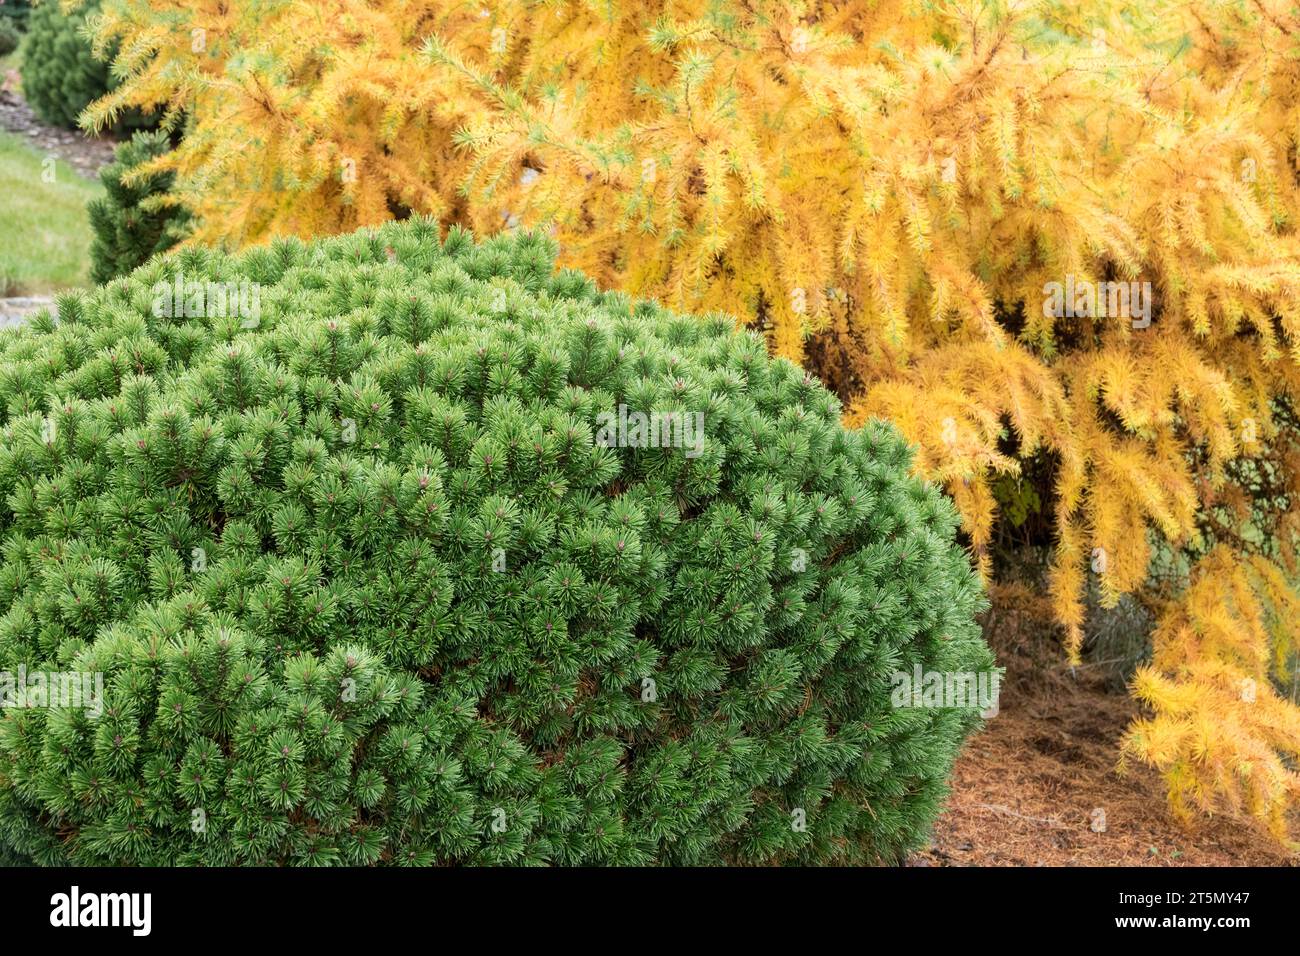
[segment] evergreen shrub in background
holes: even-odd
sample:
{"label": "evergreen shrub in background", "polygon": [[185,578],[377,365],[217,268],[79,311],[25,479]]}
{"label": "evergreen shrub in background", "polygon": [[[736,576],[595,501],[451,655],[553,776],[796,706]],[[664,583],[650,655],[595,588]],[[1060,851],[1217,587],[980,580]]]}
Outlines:
{"label": "evergreen shrub in background", "polygon": [[45,0],[33,8],[28,17],[28,28],[20,67],[24,96],[38,116],[49,123],[75,129],[77,117],[88,104],[108,91],[108,65],[92,56],[90,42],[80,35],[88,8],[65,13],[57,0]]}
{"label": "evergreen shrub in background", "polygon": [[[20,33],[25,30],[30,12],[30,0],[0,0],[0,23],[9,23]],[[12,52],[12,50],[3,52]]]}
{"label": "evergreen shrub in background", "polygon": [[[746,864],[892,861],[924,839],[961,740],[980,721],[975,710],[891,706],[895,671],[986,671],[993,663],[972,616],[984,603],[947,498],[908,474],[909,450],[888,425],[843,429],[837,399],[725,317],[691,318],[595,288],[581,273],[554,271],[551,242],[531,234],[482,242],[417,219],[308,244],[288,239],[238,254],[184,248],[88,294],[69,293],[25,328],[0,335],[0,610],[0,668],[8,672],[102,674],[101,706],[54,708],[22,688],[0,721],[0,843],[40,864]],[[650,445],[636,415],[703,414],[701,440]]]}
{"label": "evergreen shrub in background", "polygon": [[0,17],[0,56],[8,55],[18,48],[21,41],[21,33],[19,28],[10,17]]}
{"label": "evergreen shrub in background", "polygon": [[105,195],[88,203],[89,217],[94,233],[91,249],[91,278],[94,283],[104,283],[130,272],[155,254],[166,250],[176,243],[188,217],[183,209],[157,205],[166,194],[175,176],[169,172],[146,177],[129,185],[123,183],[123,177],[140,165],[167,152],[170,147],[168,135],[160,130],[138,132],[116,148],[113,162],[99,172],[105,188]]}
{"label": "evergreen shrub in background", "polygon": [[[106,94],[118,84],[111,77],[108,62],[93,57],[90,42],[82,34],[87,18],[99,12],[99,0],[90,0],[66,13],[58,0],[42,0],[29,11],[20,67],[23,95],[38,116],[48,123],[76,130],[78,116],[90,103]],[[144,118],[139,111],[131,110],[124,113],[110,128],[115,132],[155,125],[155,121]]]}

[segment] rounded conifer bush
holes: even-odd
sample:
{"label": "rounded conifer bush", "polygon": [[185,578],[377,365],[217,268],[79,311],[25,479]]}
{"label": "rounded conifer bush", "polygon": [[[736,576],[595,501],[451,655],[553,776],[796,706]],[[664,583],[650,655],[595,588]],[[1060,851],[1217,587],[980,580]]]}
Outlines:
{"label": "rounded conifer bush", "polygon": [[0,17],[0,56],[5,56],[17,49],[21,41],[21,33],[11,18]]}
{"label": "rounded conifer bush", "polygon": [[97,1],[89,7],[65,12],[57,0],[47,0],[37,4],[30,14],[21,67],[24,96],[39,116],[47,122],[75,130],[79,113],[93,101],[109,91],[109,65],[93,56],[90,42],[81,34],[87,13],[97,9]]}
{"label": "rounded conifer bush", "polygon": [[[48,123],[77,130],[79,116],[86,107],[116,87],[118,81],[112,76],[109,65],[115,55],[115,49],[110,49],[103,60],[96,58],[90,41],[84,34],[88,19],[99,13],[99,0],[88,0],[66,11],[59,0],[44,0],[34,6],[27,18],[27,33],[22,45],[21,77],[24,97],[38,116]],[[110,129],[118,133],[156,125],[156,118],[146,116],[136,109],[122,112]]]}
{"label": "rounded conifer bush", "polygon": [[31,10],[30,0],[0,0],[0,23],[9,23],[19,35],[25,30]]}
{"label": "rounded conifer bush", "polygon": [[0,335],[0,664],[8,683],[0,729],[0,845],[40,864],[731,864],[892,862],[924,839],[961,740],[980,722],[975,706],[920,706],[896,693],[899,674],[988,672],[993,662],[973,618],[983,601],[946,498],[908,474],[909,449],[886,424],[846,431],[834,396],[723,317],[689,317],[597,289],[583,275],[554,269],[551,242],[533,234],[484,241],[421,219],[309,243],[286,239],[236,255],[182,248],[88,294],[68,294],[27,328]]}

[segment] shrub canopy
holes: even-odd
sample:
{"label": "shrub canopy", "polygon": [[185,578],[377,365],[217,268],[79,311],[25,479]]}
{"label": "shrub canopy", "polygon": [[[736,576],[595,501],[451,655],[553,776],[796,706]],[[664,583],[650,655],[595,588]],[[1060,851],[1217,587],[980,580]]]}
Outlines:
{"label": "shrub canopy", "polygon": [[[20,68],[24,96],[38,116],[48,123],[76,130],[79,114],[93,102],[117,88],[118,82],[111,74],[109,63],[117,54],[116,44],[104,44],[97,50],[86,35],[87,25],[100,15],[100,0],[75,0],[71,4],[60,0],[40,0],[25,18],[27,33],[23,46]],[[133,109],[122,111],[108,126],[114,133],[156,125],[156,121]]]}
{"label": "shrub canopy", "polygon": [[76,128],[77,118],[84,108],[110,90],[108,64],[93,57],[91,43],[82,34],[87,16],[96,12],[97,3],[65,12],[57,0],[44,0],[33,9],[29,18],[28,34],[24,45],[21,69],[24,96],[39,116],[47,122],[69,128]]}
{"label": "shrub canopy", "polygon": [[[1,666],[30,679],[0,722],[0,841],[42,862],[168,864],[350,863],[739,863],[869,861],[895,858],[921,840],[944,795],[944,778],[977,709],[892,706],[894,673],[988,671],[993,661],[972,618],[984,599],[967,556],[954,542],[956,511],[936,489],[908,476],[909,449],[888,425],[845,430],[835,396],[724,317],[697,319],[596,289],[581,273],[554,271],[551,242],[533,233],[479,244],[419,219],[307,244],[287,239],[235,255],[189,248],[159,259],[0,338]],[[703,414],[700,442],[652,448],[632,427],[609,426],[620,405],[630,422],[638,412]],[[32,673],[103,674],[102,708],[41,706],[29,683]]]}
{"label": "shrub canopy", "polygon": [[0,16],[0,56],[5,56],[17,49],[21,41],[21,33],[19,28],[11,18]]}

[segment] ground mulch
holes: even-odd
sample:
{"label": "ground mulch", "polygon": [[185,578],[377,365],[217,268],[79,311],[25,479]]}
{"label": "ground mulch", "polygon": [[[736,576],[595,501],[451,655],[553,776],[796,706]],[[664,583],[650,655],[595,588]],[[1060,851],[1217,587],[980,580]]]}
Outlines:
{"label": "ground mulch", "polygon": [[985,630],[1007,672],[998,715],[969,740],[953,771],[951,797],[935,825],[931,847],[908,858],[912,866],[1191,866],[1296,865],[1300,858],[1278,843],[1258,823],[1225,815],[1202,818],[1184,826],[1168,811],[1163,782],[1155,770],[1133,765],[1122,775],[1117,770],[1120,740],[1138,705],[1129,696],[1085,667],[1072,671],[1061,662],[1061,652],[1049,625],[1034,629],[1028,594],[1013,594],[1019,612],[996,603]]}

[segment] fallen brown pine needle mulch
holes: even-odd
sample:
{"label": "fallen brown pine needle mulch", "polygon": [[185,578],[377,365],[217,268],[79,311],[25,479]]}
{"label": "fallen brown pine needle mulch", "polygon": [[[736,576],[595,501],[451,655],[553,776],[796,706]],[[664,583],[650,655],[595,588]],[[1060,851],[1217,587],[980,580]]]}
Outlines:
{"label": "fallen brown pine needle mulch", "polygon": [[1060,648],[1045,628],[1027,634],[1026,620],[1010,620],[995,598],[995,607],[986,629],[1006,675],[998,713],[981,732],[970,738],[954,769],[947,808],[936,822],[931,847],[909,857],[908,865],[977,866],[1191,866],[1296,865],[1300,860],[1253,821],[1220,814],[1181,824],[1168,810],[1163,781],[1153,769],[1133,765],[1123,776],[1116,772],[1120,740],[1138,705],[1126,694],[1112,689],[1085,667],[1073,673],[1062,665]]}

